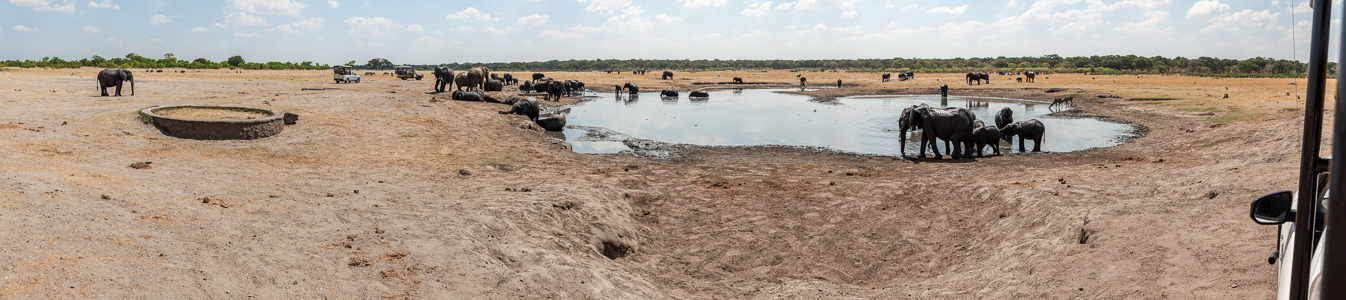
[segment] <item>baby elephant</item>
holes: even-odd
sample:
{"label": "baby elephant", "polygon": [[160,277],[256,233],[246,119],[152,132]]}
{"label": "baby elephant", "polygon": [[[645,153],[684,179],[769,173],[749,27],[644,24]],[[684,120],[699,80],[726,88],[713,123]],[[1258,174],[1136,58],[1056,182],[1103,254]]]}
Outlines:
{"label": "baby elephant", "polygon": [[1012,142],[1012,138],[1017,135],[1019,138],[1018,147],[1020,152],[1027,152],[1025,149],[1025,140],[1033,140],[1035,144],[1032,152],[1041,152],[1041,145],[1045,130],[1044,125],[1039,121],[1035,119],[1031,119],[1026,121],[1021,121],[1012,123],[1002,128],[1001,132],[1003,140]]}
{"label": "baby elephant", "polygon": [[983,149],[987,146],[991,146],[994,155],[1002,155],[999,151],[999,141],[1001,138],[1001,134],[998,128],[991,126],[980,126],[983,124],[979,119],[974,122],[973,138],[978,158],[979,157],[983,157]]}

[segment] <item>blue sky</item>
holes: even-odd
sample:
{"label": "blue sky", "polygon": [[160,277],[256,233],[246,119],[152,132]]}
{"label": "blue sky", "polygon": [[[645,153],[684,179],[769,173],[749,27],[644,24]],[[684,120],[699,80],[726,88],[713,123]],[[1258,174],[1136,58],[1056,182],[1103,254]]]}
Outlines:
{"label": "blue sky", "polygon": [[[929,58],[1062,55],[1212,56],[1241,59],[1257,56],[1291,59],[1297,44],[1299,60],[1306,60],[1310,12],[1305,1],[1045,0],[944,1],[854,0],[514,0],[476,1],[241,0],[208,1],[51,0],[9,0],[0,10],[0,60],[16,59],[118,57],[130,52],[157,59],[170,52],[180,59],[206,58],[216,62],[237,54],[250,61],[307,61],[335,64],[381,57],[399,64],[419,64],[586,59],[774,59]],[[1333,16],[1334,36],[1340,26],[1340,16]]]}

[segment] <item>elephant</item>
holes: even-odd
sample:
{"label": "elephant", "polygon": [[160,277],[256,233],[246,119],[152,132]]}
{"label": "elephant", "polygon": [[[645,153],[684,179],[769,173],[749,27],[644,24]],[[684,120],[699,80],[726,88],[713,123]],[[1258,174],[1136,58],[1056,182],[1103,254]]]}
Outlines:
{"label": "elephant", "polygon": [[501,80],[491,79],[486,82],[484,89],[486,91],[503,91],[503,83]]}
{"label": "elephant", "polygon": [[520,84],[519,90],[524,92],[527,93],[533,90],[534,88],[531,81],[525,81],[521,86]]}
{"label": "elephant", "polygon": [[660,96],[663,97],[670,97],[675,98],[679,97],[679,93],[675,90],[670,89],[666,89],[662,91],[661,90]]}
{"label": "elephant", "polygon": [[[949,153],[952,159],[971,157],[973,148],[972,123],[975,117],[971,112],[964,108],[955,107],[945,108],[933,108],[928,106],[922,107],[912,107],[912,111],[906,117],[910,119],[907,124],[919,124],[922,128],[923,139],[918,157],[924,157],[925,151],[925,141],[929,138],[933,149],[933,139],[937,138],[953,143]],[[941,157],[935,148],[935,159],[940,159]]]}
{"label": "elephant", "polygon": [[563,83],[560,81],[548,81],[547,88],[548,98],[555,100],[552,101],[559,101],[565,88]]}
{"label": "elephant", "polygon": [[980,78],[980,79],[984,81],[988,84],[990,83],[990,77],[988,73],[982,72],[983,73],[978,73],[978,75]]}
{"label": "elephant", "polygon": [[451,94],[451,99],[455,100],[466,101],[470,101],[485,102],[486,97],[481,92],[473,91],[466,91],[456,90]]}
{"label": "elephant", "polygon": [[571,96],[572,92],[582,90],[584,86],[584,83],[577,80],[565,80],[564,83],[566,96]]}
{"label": "elephant", "polygon": [[454,78],[454,82],[457,86],[456,90],[460,91],[464,88],[471,86],[471,80],[467,71],[462,73],[458,73]]}
{"label": "elephant", "polygon": [[482,67],[475,67],[467,71],[468,79],[468,87],[480,87],[484,88],[485,82],[489,75]]}
{"label": "elephant", "polygon": [[674,77],[673,72],[669,71],[664,71],[661,78],[665,80],[671,79]]}
{"label": "elephant", "polygon": [[1072,106],[1074,106],[1073,101],[1073,97],[1064,97],[1062,98],[1055,98],[1053,102],[1049,105],[1049,109],[1059,104],[1064,106],[1064,105],[1068,104]]}
{"label": "elephant", "polygon": [[1004,132],[1004,127],[1014,122],[1012,117],[1013,111],[1008,107],[1004,107],[995,115],[994,120],[997,128]]}
{"label": "elephant", "polygon": [[979,74],[971,72],[967,72],[966,75],[967,81],[970,86],[974,80],[978,82],[977,83],[979,86],[981,83],[981,78]]}
{"label": "elephant", "polygon": [[733,83],[738,84],[742,84],[744,83],[742,78],[740,77],[733,77]]}
{"label": "elephant", "polygon": [[1011,123],[1000,130],[1002,135],[1002,139],[1006,141],[1012,141],[1013,136],[1019,136],[1019,152],[1027,152],[1025,149],[1025,140],[1033,140],[1035,144],[1032,152],[1041,152],[1041,144],[1045,131],[1045,127],[1041,122],[1036,119],[1030,119],[1030,120]]}
{"label": "elephant", "polygon": [[806,86],[806,78],[801,76],[799,76],[799,79],[801,88]]}
{"label": "elephant", "polygon": [[518,95],[516,94],[512,94],[500,103],[512,105],[518,102],[523,99]]}
{"label": "elephant", "polygon": [[[891,74],[889,73],[883,73],[881,79],[882,77],[881,82],[887,82],[890,80]],[[901,74],[898,75],[901,76]]]}
{"label": "elephant", "polygon": [[566,116],[559,114],[552,114],[552,115],[535,120],[535,123],[547,131],[562,131],[566,124]]}
{"label": "elephant", "polygon": [[453,80],[455,75],[453,71],[447,67],[443,66],[436,66],[433,73],[436,79],[435,86],[435,92],[443,92],[448,88],[452,88]]}
{"label": "elephant", "polygon": [[708,98],[709,96],[708,92],[702,91],[693,91],[689,93],[689,98]]}
{"label": "elephant", "polygon": [[900,81],[904,81],[908,80],[908,79],[905,73],[899,73],[898,76],[898,80]]}
{"label": "elephant", "polygon": [[128,81],[130,82],[130,86],[131,96],[134,96],[134,85],[133,72],[125,69],[103,69],[97,76],[98,85],[101,91],[101,96],[107,96],[109,95],[106,90],[109,87],[115,87],[115,96],[122,96],[121,91],[123,86],[123,82]]}
{"label": "elephant", "polygon": [[628,90],[629,94],[635,94],[639,93],[639,87],[633,84],[629,83],[624,83],[626,84],[622,87],[627,90]]}
{"label": "elephant", "polygon": [[498,114],[516,114],[526,116],[532,121],[538,121],[540,111],[540,107],[536,99],[532,97],[529,97],[513,103],[510,110],[506,111],[499,111]]}
{"label": "elephant", "polygon": [[532,74],[533,81],[535,82],[540,79],[541,79],[546,76],[542,73],[536,73]]}
{"label": "elephant", "polygon": [[942,97],[947,97],[948,95],[948,88],[947,84],[941,84],[940,88],[941,96]]}
{"label": "elephant", "polygon": [[1028,71],[1023,73],[1026,78],[1026,81],[1030,83],[1034,83],[1035,81],[1035,77],[1036,73],[1032,71]]}
{"label": "elephant", "polygon": [[615,92],[619,94],[623,88],[623,86],[621,85],[615,85]]}
{"label": "elephant", "polygon": [[908,80],[909,79],[914,79],[914,72],[910,71],[906,71],[905,74]]}
{"label": "elephant", "polygon": [[[921,121],[912,119],[911,116],[917,107],[927,107],[929,106],[923,103],[918,106],[904,108],[898,120],[900,136],[900,152],[903,157],[906,157],[905,150],[906,139],[908,130],[922,129],[922,123],[911,123],[915,121]],[[926,136],[922,136],[921,144],[923,149],[928,144],[933,150],[934,148],[937,156],[938,154],[938,149],[934,140],[930,139]]]}
{"label": "elephant", "polygon": [[494,80],[501,81],[503,84],[504,78],[503,80],[500,76],[499,78],[499,74],[490,74],[490,80]]}
{"label": "elephant", "polygon": [[975,145],[976,152],[978,157],[984,157],[984,152],[983,151],[986,146],[991,146],[994,155],[1002,155],[999,151],[999,140],[1001,139],[1001,135],[999,129],[993,126],[984,126],[980,120],[974,121],[973,138]]}
{"label": "elephant", "polygon": [[1018,83],[1022,83],[1023,82],[1023,78],[1021,77],[1017,77],[1015,78]]}
{"label": "elephant", "polygon": [[505,85],[511,85],[516,84],[518,83],[516,79],[510,73],[505,73],[503,76]]}

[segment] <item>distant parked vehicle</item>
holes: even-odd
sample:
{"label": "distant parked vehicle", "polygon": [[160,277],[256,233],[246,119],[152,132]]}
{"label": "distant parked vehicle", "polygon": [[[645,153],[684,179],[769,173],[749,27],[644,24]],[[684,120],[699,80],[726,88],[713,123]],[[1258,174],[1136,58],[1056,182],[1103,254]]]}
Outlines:
{"label": "distant parked vehicle", "polygon": [[417,80],[423,80],[423,74],[419,74],[415,72],[414,68],[410,66],[397,66],[394,72],[399,79],[406,80],[410,78],[414,78]]}
{"label": "distant parked vehicle", "polygon": [[353,70],[350,66],[340,65],[338,66],[333,66],[334,76],[334,81],[337,83],[349,83],[353,82],[358,83],[360,82],[360,75],[354,74]]}

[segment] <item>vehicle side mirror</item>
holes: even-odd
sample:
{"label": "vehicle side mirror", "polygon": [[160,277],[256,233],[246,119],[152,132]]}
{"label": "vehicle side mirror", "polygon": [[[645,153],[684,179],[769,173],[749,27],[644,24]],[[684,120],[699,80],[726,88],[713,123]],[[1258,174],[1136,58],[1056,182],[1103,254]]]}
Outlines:
{"label": "vehicle side mirror", "polygon": [[1251,203],[1250,216],[1256,223],[1264,225],[1278,225],[1290,221],[1294,218],[1294,212],[1291,208],[1293,200],[1294,193],[1290,191],[1279,191],[1277,192],[1269,193],[1258,197]]}

